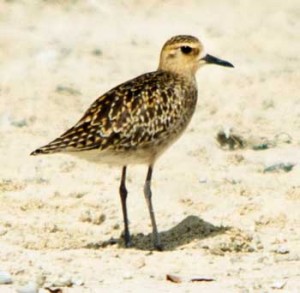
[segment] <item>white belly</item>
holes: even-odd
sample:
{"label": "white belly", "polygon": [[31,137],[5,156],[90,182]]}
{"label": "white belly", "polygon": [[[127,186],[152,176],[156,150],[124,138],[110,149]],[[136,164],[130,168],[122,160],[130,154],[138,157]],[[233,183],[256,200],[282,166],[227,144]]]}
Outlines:
{"label": "white belly", "polygon": [[153,144],[143,148],[138,148],[130,150],[122,151],[117,151],[109,149],[107,150],[103,150],[95,149],[83,151],[78,151],[72,152],[68,151],[62,153],[78,157],[91,162],[98,163],[121,166],[137,164],[142,164],[153,165],[160,155],[161,155],[181,136],[182,132],[164,141],[153,143]]}

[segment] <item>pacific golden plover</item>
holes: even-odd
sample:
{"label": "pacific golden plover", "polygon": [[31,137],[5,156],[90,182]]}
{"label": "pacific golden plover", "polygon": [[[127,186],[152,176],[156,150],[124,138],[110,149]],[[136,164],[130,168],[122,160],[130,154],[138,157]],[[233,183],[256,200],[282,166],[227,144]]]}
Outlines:
{"label": "pacific golden plover", "polygon": [[152,204],[151,181],[154,163],[163,152],[178,139],[188,125],[195,110],[197,99],[197,86],[195,76],[197,70],[205,64],[216,64],[233,68],[233,64],[204,53],[203,45],[197,38],[187,35],[180,35],[171,38],[164,45],[161,51],[159,66],[156,71],[144,74],[117,86],[98,98],[85,113],[83,117],[71,128],[47,145],[35,150],[31,155],[58,153],[69,153],[91,161],[122,166],[122,173],[119,191],[121,199],[124,223],[124,238],[126,247],[131,246],[131,240],[128,223],[126,200],[127,196],[126,181],[126,169],[129,164],[147,164],[148,170],[144,187],[144,193],[148,207],[153,230],[153,239],[155,248],[161,251],[162,247],[156,224],[154,210]]}

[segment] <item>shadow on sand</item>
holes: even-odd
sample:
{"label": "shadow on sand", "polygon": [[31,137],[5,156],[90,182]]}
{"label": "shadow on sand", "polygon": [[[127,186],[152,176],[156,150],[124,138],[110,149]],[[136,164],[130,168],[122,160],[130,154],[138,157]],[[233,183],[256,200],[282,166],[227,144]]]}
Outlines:
{"label": "shadow on sand", "polygon": [[[164,251],[170,251],[175,249],[183,245],[188,244],[196,240],[200,240],[205,238],[212,237],[225,232],[231,228],[229,227],[219,226],[215,226],[212,224],[204,221],[198,217],[191,215],[182,220],[179,224],[168,230],[159,233],[162,241]],[[132,235],[132,248],[140,250],[154,250],[151,233],[146,235],[139,233],[141,234]],[[116,244],[120,247],[124,247],[123,237],[118,238],[120,239],[111,239],[98,244],[97,246],[93,245],[88,245],[87,248],[96,248],[105,247]]]}

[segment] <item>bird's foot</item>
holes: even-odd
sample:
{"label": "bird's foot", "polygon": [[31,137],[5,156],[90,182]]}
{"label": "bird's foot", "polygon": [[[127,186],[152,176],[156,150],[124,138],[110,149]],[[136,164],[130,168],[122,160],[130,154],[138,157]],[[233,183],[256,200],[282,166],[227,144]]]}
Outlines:
{"label": "bird's foot", "polygon": [[124,243],[126,248],[129,248],[133,246],[131,239],[131,237],[129,233],[125,233],[124,236]]}
{"label": "bird's foot", "polygon": [[160,243],[154,243],[154,246],[157,251],[163,251],[164,250],[164,246]]}

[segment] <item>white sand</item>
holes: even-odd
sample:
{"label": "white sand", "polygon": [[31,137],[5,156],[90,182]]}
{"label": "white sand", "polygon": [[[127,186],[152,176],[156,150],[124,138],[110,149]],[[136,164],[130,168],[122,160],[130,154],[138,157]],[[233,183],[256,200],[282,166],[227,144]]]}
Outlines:
{"label": "white sand", "polygon": [[[0,6],[0,164],[0,270],[10,272],[15,282],[11,285],[0,285],[0,293],[13,292],[24,283],[44,277],[46,285],[58,279],[60,275],[83,281],[85,285],[63,288],[63,292],[271,292],[283,287],[282,292],[300,292],[300,109],[299,86],[300,80],[299,1],[245,1],[35,1],[1,1]],[[159,161],[154,169],[153,197],[159,229],[167,251],[149,253],[150,222],[142,191],[146,168],[142,166],[129,168],[129,208],[130,225],[136,247],[129,250],[114,244],[105,248],[96,246],[112,238],[118,239],[123,228],[118,188],[121,169],[92,164],[67,156],[29,157],[30,152],[53,139],[75,123],[95,98],[117,84],[144,72],[156,69],[161,46],[170,37],[177,34],[191,34],[201,38],[208,52],[231,62],[237,67],[233,70],[216,66],[206,67],[198,73],[199,95],[198,107],[188,131]],[[220,149],[215,140],[217,132],[224,127],[232,127],[247,137],[273,139],[281,132],[288,133],[292,139],[291,143],[282,142],[267,150],[257,151],[249,149],[231,151]],[[295,163],[291,172],[263,173],[264,168],[275,163]],[[183,278],[183,283],[175,284],[165,280],[166,274],[174,274]],[[213,282],[187,282],[193,276],[213,278]]]}

